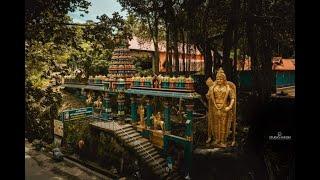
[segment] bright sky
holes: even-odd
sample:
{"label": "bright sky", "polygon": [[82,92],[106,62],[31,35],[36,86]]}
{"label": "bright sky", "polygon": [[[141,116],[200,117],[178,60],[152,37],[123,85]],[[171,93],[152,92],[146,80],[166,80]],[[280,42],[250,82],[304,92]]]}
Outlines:
{"label": "bright sky", "polygon": [[117,1],[118,0],[86,0],[90,2],[91,2],[91,6],[88,9],[89,13],[87,14],[84,13],[84,17],[82,17],[80,16],[81,12],[79,12],[69,13],[73,20],[73,22],[78,23],[83,23],[87,20],[97,21],[96,17],[105,14],[110,17],[112,17],[112,13],[115,12],[119,12],[120,15],[124,17],[128,16],[126,11],[121,11],[122,7],[121,6]]}

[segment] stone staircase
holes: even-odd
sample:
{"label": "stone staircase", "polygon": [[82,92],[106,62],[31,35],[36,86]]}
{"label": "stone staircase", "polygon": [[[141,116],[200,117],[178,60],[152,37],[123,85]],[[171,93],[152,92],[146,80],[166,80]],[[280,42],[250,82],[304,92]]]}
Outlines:
{"label": "stone staircase", "polygon": [[164,179],[173,180],[183,179],[174,169],[170,174],[166,171],[167,163],[166,165],[166,160],[162,157],[161,156],[157,149],[150,143],[148,139],[142,137],[139,132],[138,132],[134,129],[132,125],[128,124],[124,124],[126,125],[123,125],[115,131],[115,134],[121,139],[129,146],[133,148],[136,153],[140,156],[143,161],[148,167],[152,169],[153,173],[160,179]]}

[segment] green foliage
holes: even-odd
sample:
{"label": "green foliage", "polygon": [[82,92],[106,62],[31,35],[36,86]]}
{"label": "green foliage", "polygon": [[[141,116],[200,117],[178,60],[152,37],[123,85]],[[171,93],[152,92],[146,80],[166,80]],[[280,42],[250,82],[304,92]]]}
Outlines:
{"label": "green foliage", "polygon": [[102,74],[106,75],[108,73],[108,69],[110,62],[111,61],[101,60],[94,60],[91,67],[94,74],[98,75]]}
{"label": "green foliage", "polygon": [[26,107],[26,114],[25,125],[26,137],[32,139],[38,138],[50,142],[53,138],[53,120],[58,118],[58,110],[61,105],[61,94],[55,90],[55,87],[51,87],[49,83],[51,77],[50,75],[54,72],[62,70],[59,63],[64,63],[68,61],[73,52],[71,44],[72,45],[77,38],[74,38],[77,32],[73,26],[66,25],[72,20],[66,15],[70,11],[75,11],[76,9],[80,9],[80,11],[85,11],[90,4],[84,0],[26,0],[25,15],[25,59],[26,81],[25,87],[26,91],[25,103]]}
{"label": "green foliage", "polygon": [[120,16],[118,12],[114,12],[116,13],[113,13],[111,18],[104,14],[96,18],[100,21],[98,23],[93,26],[86,26],[83,31],[84,31],[84,37],[83,35],[84,40],[88,41],[93,42],[92,46],[98,51],[100,49],[112,49],[118,46],[124,45],[128,45],[126,41],[131,39],[132,37],[130,30],[122,16]]}
{"label": "green foliage", "polygon": [[53,92],[51,87],[49,87],[44,90],[32,86],[30,81],[26,81],[26,116],[25,123],[26,137],[29,139],[40,139],[49,142],[53,140],[53,120],[58,118],[58,108],[60,107],[62,100],[60,93]]}
{"label": "green foliage", "polygon": [[92,139],[88,136],[90,136],[90,127],[89,125],[90,121],[86,119],[83,120],[79,120],[65,121],[64,124],[65,139],[66,143],[72,147],[68,147],[74,149],[72,150],[77,150],[78,148],[78,142],[81,140],[86,140],[85,143],[86,144],[88,140]]}

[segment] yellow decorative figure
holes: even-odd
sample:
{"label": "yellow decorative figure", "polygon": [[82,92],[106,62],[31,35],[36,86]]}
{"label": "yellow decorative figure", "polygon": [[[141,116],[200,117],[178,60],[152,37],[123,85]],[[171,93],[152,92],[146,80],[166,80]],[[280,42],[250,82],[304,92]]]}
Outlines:
{"label": "yellow decorative figure", "polygon": [[154,129],[158,129],[159,125],[160,127],[163,132],[164,128],[164,121],[161,120],[161,115],[159,111],[155,117],[153,114],[151,118],[153,118]]}
{"label": "yellow decorative figure", "polygon": [[92,95],[90,94],[92,93],[88,93],[86,101],[87,104],[91,104],[93,99]]}
{"label": "yellow decorative figure", "polygon": [[143,127],[145,127],[144,114],[144,110],[145,112],[143,105],[141,105],[137,108],[139,109],[137,110],[140,117],[140,125]]}
{"label": "yellow decorative figure", "polygon": [[215,82],[209,77],[206,82],[209,88],[209,89],[206,95],[209,104],[208,109],[208,138],[206,143],[210,143],[213,137],[215,139],[214,144],[219,147],[227,147],[227,139],[230,133],[230,129],[232,124],[233,139],[231,145],[231,146],[235,146],[235,137],[236,115],[236,87],[234,83],[227,81],[226,76],[222,68],[220,68],[217,73]]}
{"label": "yellow decorative figure", "polygon": [[101,96],[99,96],[97,100],[94,102],[94,106],[98,108],[98,109],[102,108],[102,103]]}

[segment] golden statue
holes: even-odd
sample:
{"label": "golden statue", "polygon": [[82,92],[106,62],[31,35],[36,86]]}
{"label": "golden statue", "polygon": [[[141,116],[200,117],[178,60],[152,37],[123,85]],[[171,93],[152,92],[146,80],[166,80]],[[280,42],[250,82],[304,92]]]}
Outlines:
{"label": "golden statue", "polygon": [[88,93],[86,101],[87,104],[91,104],[93,99],[92,94],[90,93]]}
{"label": "golden statue", "polygon": [[139,109],[137,110],[140,117],[140,125],[143,127],[145,127],[144,114],[144,110],[145,112],[143,105],[141,105],[137,108]]}
{"label": "golden statue", "polygon": [[97,100],[94,102],[94,106],[98,108],[99,109],[103,108],[102,107],[102,99],[100,95]]}
{"label": "golden statue", "polygon": [[227,139],[230,133],[231,123],[232,125],[233,138],[231,146],[235,146],[235,137],[236,115],[236,87],[234,83],[227,81],[226,76],[222,68],[220,68],[217,73],[215,82],[209,77],[206,82],[209,88],[209,89],[206,95],[209,104],[208,109],[208,138],[206,143],[210,143],[213,137],[215,138],[214,145],[221,147],[227,147]]}
{"label": "golden statue", "polygon": [[164,128],[164,121],[161,120],[161,115],[159,111],[156,115],[157,116],[152,115],[151,118],[153,118],[154,129],[158,129],[159,125],[160,127],[163,132]]}

